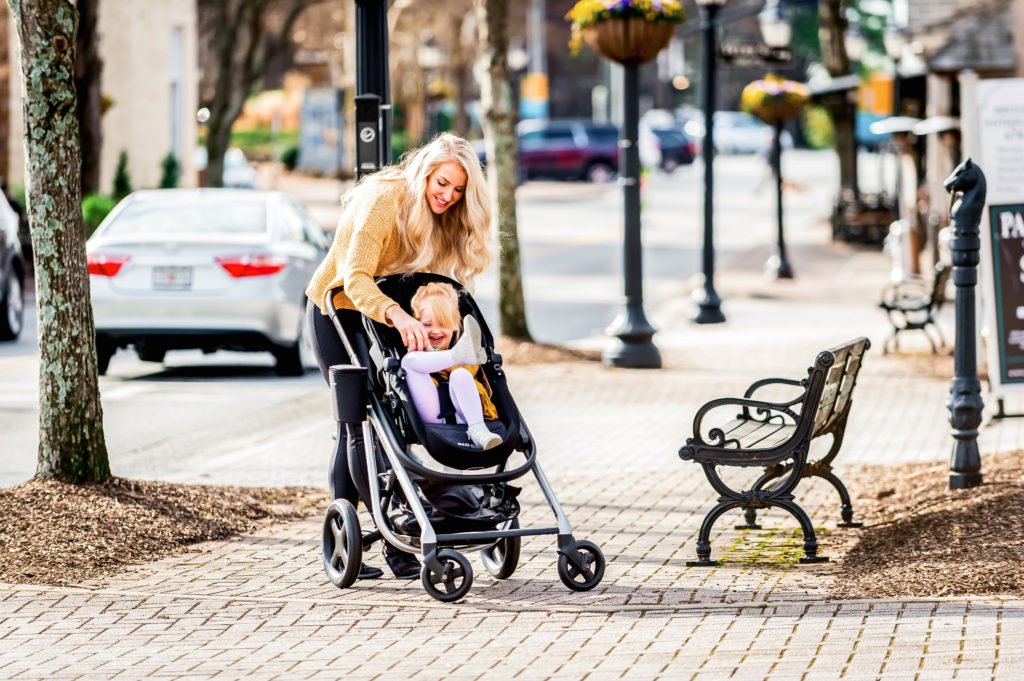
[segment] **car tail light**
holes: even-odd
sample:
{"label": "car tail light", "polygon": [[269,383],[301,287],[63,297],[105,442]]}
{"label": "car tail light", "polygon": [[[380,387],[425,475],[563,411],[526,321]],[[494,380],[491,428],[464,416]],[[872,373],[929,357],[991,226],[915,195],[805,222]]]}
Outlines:
{"label": "car tail light", "polygon": [[226,270],[231,277],[235,278],[272,275],[284,269],[287,265],[287,260],[278,256],[258,254],[233,257],[222,257],[216,258],[217,263]]}
{"label": "car tail light", "polygon": [[113,256],[97,254],[88,254],[87,259],[88,271],[90,275],[113,277],[117,274],[122,266],[131,259],[127,256]]}

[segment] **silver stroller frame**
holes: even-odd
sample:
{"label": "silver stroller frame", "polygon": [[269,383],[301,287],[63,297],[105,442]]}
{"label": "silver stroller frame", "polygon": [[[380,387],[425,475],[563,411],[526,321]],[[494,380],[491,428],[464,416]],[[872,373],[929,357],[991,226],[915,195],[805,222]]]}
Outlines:
{"label": "silver stroller frame", "polygon": [[[597,585],[603,577],[605,558],[597,545],[585,540],[575,541],[572,528],[537,460],[535,442],[520,414],[519,423],[525,463],[512,470],[507,469],[507,462],[486,473],[447,474],[421,465],[396,435],[394,424],[378,394],[372,389],[368,359],[359,354],[344,329],[333,305],[328,304],[329,315],[349,356],[351,365],[365,388],[364,411],[337,419],[350,424],[361,423],[370,489],[377,491],[370,498],[371,511],[377,530],[366,535],[359,534],[356,510],[348,500],[338,499],[331,503],[324,518],[323,543],[324,566],[329,578],[340,589],[355,583],[361,563],[361,553],[379,538],[397,548],[420,556],[422,585],[431,596],[442,601],[455,601],[467,594],[472,583],[472,569],[467,559],[458,551],[481,551],[482,562],[492,576],[501,579],[511,576],[517,566],[521,537],[540,535],[557,535],[558,571],[561,582],[574,591],[587,591]],[[432,526],[409,471],[432,481],[460,484],[493,483],[517,479],[531,470],[555,518],[555,526],[520,528],[517,517],[507,521],[495,530],[437,534]],[[390,495],[394,483],[398,484],[421,529],[419,537],[399,534],[388,519],[382,498]],[[377,456],[377,445],[387,458],[391,474],[385,487],[381,488]],[[330,290],[325,297],[332,302],[336,290]]]}

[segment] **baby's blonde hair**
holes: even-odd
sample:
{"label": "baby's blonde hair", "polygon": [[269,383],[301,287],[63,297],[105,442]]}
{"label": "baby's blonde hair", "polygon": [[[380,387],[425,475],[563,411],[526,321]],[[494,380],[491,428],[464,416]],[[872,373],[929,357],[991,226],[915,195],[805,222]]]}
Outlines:
{"label": "baby's blonde hair", "polygon": [[420,287],[414,295],[411,301],[411,305],[415,318],[420,319],[420,305],[425,305],[430,308],[434,324],[454,331],[453,338],[457,336],[461,320],[459,312],[459,297],[455,289],[449,284],[437,282],[431,282]]}

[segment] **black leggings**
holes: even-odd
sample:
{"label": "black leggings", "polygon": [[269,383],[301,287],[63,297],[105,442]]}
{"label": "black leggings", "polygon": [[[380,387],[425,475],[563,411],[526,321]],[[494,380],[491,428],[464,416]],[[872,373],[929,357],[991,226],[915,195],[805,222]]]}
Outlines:
{"label": "black leggings", "polygon": [[[329,471],[328,484],[332,498],[344,498],[356,505],[360,497],[369,508],[371,501],[361,424],[339,424],[335,449],[332,454]],[[351,364],[349,356],[331,320],[311,301],[307,301],[306,314],[315,356],[322,374],[329,384],[329,367],[338,364]],[[350,342],[364,343],[361,314],[353,310],[338,310],[338,316]]]}

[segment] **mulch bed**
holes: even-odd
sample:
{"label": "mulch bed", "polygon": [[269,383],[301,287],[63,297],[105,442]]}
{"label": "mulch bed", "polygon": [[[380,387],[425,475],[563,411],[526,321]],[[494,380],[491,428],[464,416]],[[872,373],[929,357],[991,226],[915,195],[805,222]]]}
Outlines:
{"label": "mulch bed", "polygon": [[306,488],[277,489],[174,484],[113,478],[103,483],[74,485],[55,480],[36,479],[13,487],[0,489],[0,515],[3,519],[3,530],[0,534],[0,582],[57,585],[68,585],[112,573],[127,566],[147,562],[181,551],[187,545],[253,531],[266,522],[304,517],[327,502],[324,492]]}
{"label": "mulch bed", "polygon": [[525,365],[576,362],[601,362],[601,353],[597,351],[587,351],[575,350],[554,345],[550,345],[518,340],[502,335],[495,340],[495,351],[502,356],[503,363],[511,365]]}
{"label": "mulch bed", "polygon": [[832,595],[838,598],[868,598],[912,596],[1024,595],[1024,471],[1024,450],[982,456],[983,485],[965,490],[948,490],[948,463],[866,467],[842,476],[851,491],[857,492],[853,502],[857,517],[865,523],[861,530],[853,530],[855,541],[837,567]]}

